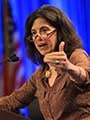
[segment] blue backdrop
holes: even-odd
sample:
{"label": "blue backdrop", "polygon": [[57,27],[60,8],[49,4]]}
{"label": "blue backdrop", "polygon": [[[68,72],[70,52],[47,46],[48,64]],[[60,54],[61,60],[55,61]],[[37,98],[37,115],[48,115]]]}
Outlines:
{"label": "blue backdrop", "polygon": [[[25,66],[25,70],[26,68],[28,72],[26,72],[26,78],[28,78],[32,72],[32,69],[31,71],[30,67],[32,63],[33,62],[28,61],[28,57],[27,59],[24,47],[24,40],[23,42],[24,36],[24,32],[25,22],[28,15],[32,13],[35,9],[39,8],[41,5],[46,4],[50,4],[62,9],[63,10],[65,11],[68,16],[69,16],[73,23],[76,29],[76,30],[82,39],[84,47],[84,48],[88,53],[89,55],[90,53],[90,46],[89,48],[90,42],[90,34],[89,30],[90,26],[90,17],[89,13],[90,9],[90,0],[73,0],[73,3],[72,0],[41,0],[9,0],[9,1],[11,5],[14,19],[16,23],[17,27],[20,37],[20,43],[22,47],[22,50],[24,54],[23,59]],[[2,40],[3,36],[2,19],[2,17],[0,17],[0,58],[2,54],[2,48],[3,44]],[[0,16],[2,16],[2,0],[0,2]]]}
{"label": "blue backdrop", "polygon": [[[77,32],[80,36],[83,42],[84,49],[86,50],[89,55],[90,55],[90,29],[90,14],[89,16],[90,8],[90,0],[58,0],[9,0],[12,10],[14,19],[16,23],[17,27],[20,37],[20,43],[22,47],[23,55],[23,62],[26,70],[25,75],[27,80],[31,74],[36,68],[38,66],[36,66],[30,61],[28,59],[26,55],[26,53],[24,45],[24,41],[25,22],[28,15],[32,13],[35,9],[39,8],[41,5],[46,4],[50,4],[62,9],[63,10],[65,11],[68,16],[69,16],[73,23],[75,27]],[[2,18],[2,1],[4,0],[0,0],[0,59],[2,55],[3,41],[3,35]]]}
{"label": "blue backdrop", "polygon": [[[73,0],[73,3],[72,0],[43,0],[10,0],[10,3],[12,7],[14,20],[16,21],[18,30],[20,35],[20,41],[22,46],[22,50],[24,50],[23,47],[24,49],[24,44],[23,40],[24,36],[24,29],[25,23],[27,16],[31,13],[36,9],[40,7],[41,5],[46,4],[50,4],[62,9],[63,10],[65,11],[68,16],[69,16],[73,23],[76,29],[76,30],[82,39],[84,47],[84,48],[88,53],[89,55],[90,53],[90,46],[89,48],[90,42],[90,34],[89,30],[90,26],[90,17],[89,13],[90,9],[90,0]],[[30,67],[28,64],[29,64],[26,56],[22,58],[26,58],[24,59],[25,65],[26,68],[27,66],[27,71],[29,71],[29,72],[28,72],[26,73],[27,79],[30,74]],[[24,51],[23,51],[24,53],[26,52]],[[25,53],[24,55],[26,55]],[[31,65],[31,62],[30,63]]]}

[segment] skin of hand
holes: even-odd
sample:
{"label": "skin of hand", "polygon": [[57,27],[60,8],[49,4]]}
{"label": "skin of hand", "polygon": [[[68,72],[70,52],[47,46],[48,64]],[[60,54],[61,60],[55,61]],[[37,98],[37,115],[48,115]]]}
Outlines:
{"label": "skin of hand", "polygon": [[[56,67],[58,69],[62,69],[67,71],[68,70],[72,67],[73,67],[73,64],[69,61],[65,52],[64,51],[65,43],[66,42],[62,41],[59,46],[59,51],[57,52],[53,52],[49,53],[44,56],[44,62],[46,62],[49,66],[50,67],[54,67],[55,68]],[[59,62],[57,65],[56,61],[60,61]]]}
{"label": "skin of hand", "polygon": [[[44,56],[44,62],[46,62],[49,66],[51,70],[53,69],[58,72],[57,73],[61,72],[60,71],[60,69],[65,71],[66,72],[70,73],[73,78],[79,77],[80,78],[79,82],[81,82],[85,81],[86,77],[86,71],[81,67],[77,66],[73,64],[69,61],[65,52],[64,53],[65,42],[62,41],[59,46],[59,51],[57,52],[53,52],[49,53]],[[55,62],[58,61],[58,63]]]}

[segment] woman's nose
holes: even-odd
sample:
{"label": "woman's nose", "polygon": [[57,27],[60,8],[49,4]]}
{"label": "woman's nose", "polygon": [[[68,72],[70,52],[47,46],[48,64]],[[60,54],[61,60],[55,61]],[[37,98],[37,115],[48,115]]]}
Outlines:
{"label": "woman's nose", "polygon": [[39,34],[40,33],[38,33],[35,38],[37,40],[35,41],[40,41],[44,39],[44,36]]}
{"label": "woman's nose", "polygon": [[40,33],[37,33],[35,37],[36,40],[38,37],[41,37]]}

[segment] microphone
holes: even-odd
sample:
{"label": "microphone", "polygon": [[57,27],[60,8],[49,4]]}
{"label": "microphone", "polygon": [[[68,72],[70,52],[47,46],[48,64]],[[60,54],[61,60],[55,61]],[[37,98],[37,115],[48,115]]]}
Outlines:
{"label": "microphone", "polygon": [[4,63],[5,62],[17,62],[19,59],[18,55],[17,57],[16,54],[11,54],[9,57],[1,61],[0,60],[0,64]]}

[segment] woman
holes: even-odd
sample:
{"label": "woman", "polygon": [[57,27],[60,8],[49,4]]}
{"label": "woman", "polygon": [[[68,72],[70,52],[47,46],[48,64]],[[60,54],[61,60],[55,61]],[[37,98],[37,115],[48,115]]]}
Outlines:
{"label": "woman", "polygon": [[16,90],[10,95],[6,97],[1,98],[0,101],[0,108],[4,110],[7,110],[14,111],[28,104],[33,100],[34,96],[38,97],[40,108],[45,120],[89,120],[90,118],[90,63],[89,58],[85,51],[82,48],[81,40],[80,39],[76,33],[72,24],[68,17],[62,11],[57,8],[56,8],[52,6],[46,5],[40,8],[34,12],[28,18],[26,22],[25,43],[28,54],[30,58],[33,62],[41,65],[39,69],[31,76],[30,80],[17,90]]}

